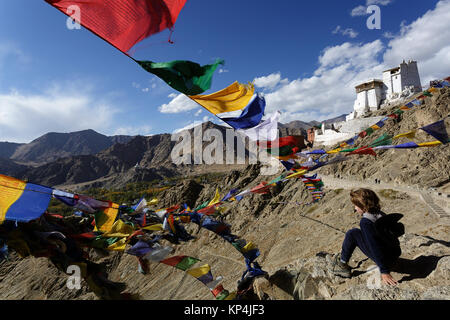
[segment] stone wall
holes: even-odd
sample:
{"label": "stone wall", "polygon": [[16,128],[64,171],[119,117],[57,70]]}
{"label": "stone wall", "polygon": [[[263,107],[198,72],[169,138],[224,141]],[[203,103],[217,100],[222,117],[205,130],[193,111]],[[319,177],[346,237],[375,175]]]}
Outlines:
{"label": "stone wall", "polygon": [[337,130],[342,133],[349,133],[356,134],[366,129],[379,121],[384,117],[382,115],[378,117],[360,118],[347,121],[339,122],[335,123],[334,125]]}

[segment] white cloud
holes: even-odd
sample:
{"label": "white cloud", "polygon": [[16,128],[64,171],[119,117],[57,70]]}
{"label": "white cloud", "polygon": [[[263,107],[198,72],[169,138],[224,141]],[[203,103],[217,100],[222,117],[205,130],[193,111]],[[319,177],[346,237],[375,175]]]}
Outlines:
{"label": "white cloud", "polygon": [[225,73],[229,72],[229,70],[222,68],[220,68],[218,72],[220,74],[221,73]]}
{"label": "white cloud", "polygon": [[202,109],[199,109],[195,114],[196,117],[200,115],[203,111]]}
{"label": "white cloud", "polygon": [[8,93],[0,93],[0,136],[3,141],[24,142],[28,142],[50,131],[59,132],[70,132],[88,129],[93,129],[101,132],[108,131],[111,127],[114,116],[120,111],[109,102],[100,100],[93,97],[89,92],[89,84],[84,86],[65,86],[55,85],[43,92],[35,94],[27,94],[14,90]]}
{"label": "white cloud", "polygon": [[391,32],[384,32],[383,35],[384,38],[391,39],[395,38],[395,35]]}
{"label": "white cloud", "polygon": [[367,15],[367,7],[362,5],[361,5],[357,7],[356,6],[353,10],[352,8],[351,15],[353,17],[358,16],[362,16]]}
{"label": "white cloud", "polygon": [[195,102],[183,94],[177,94],[173,93],[168,96],[173,99],[168,103],[162,105],[158,108],[161,113],[177,113],[184,112],[196,109],[200,106]]}
{"label": "white cloud", "polygon": [[380,5],[384,6],[388,5],[394,1],[392,0],[367,0],[366,3],[367,6],[372,5]]}
{"label": "white cloud", "polygon": [[8,61],[9,64],[11,60],[19,65],[22,65],[27,64],[31,62],[31,57],[22,51],[16,44],[9,42],[2,42],[0,45],[0,70],[4,64]]}
{"label": "white cloud", "polygon": [[388,64],[393,65],[397,64],[403,60],[413,59],[418,61],[419,70],[423,84],[433,79],[447,77],[450,72],[450,32],[446,31],[450,29],[450,0],[444,0],[437,3],[436,9],[429,11],[408,26],[403,21],[401,25],[400,35],[391,40],[388,44],[388,49],[384,55],[384,61]]}
{"label": "white cloud", "polygon": [[367,11],[367,7],[371,5],[377,5],[386,6],[392,3],[394,1],[392,0],[366,0],[366,5],[360,5],[352,9],[351,14],[352,17],[369,15],[368,14]]}
{"label": "white cloud", "polygon": [[[380,39],[367,43],[354,43],[346,42],[340,45],[325,48],[318,59],[319,65],[312,76],[293,80],[265,93],[267,114],[277,109],[283,111],[281,121],[301,120],[305,121],[326,119],[352,111],[354,101],[356,96],[354,87],[359,83],[375,78],[381,78],[383,70],[397,66],[404,60],[414,59],[418,61],[419,70],[423,86],[427,85],[428,81],[434,79],[441,79],[450,75],[450,33],[437,30],[450,30],[450,0],[442,0],[437,4],[436,8],[427,12],[415,21],[408,25],[404,23],[399,26],[400,32],[391,39],[386,47]],[[439,21],[438,29],[435,21]]]}
{"label": "white cloud", "polygon": [[273,73],[267,76],[259,77],[254,79],[253,82],[256,87],[262,88],[266,88],[271,89],[275,87],[280,83],[281,79],[281,73],[279,72],[277,73]]}
{"label": "white cloud", "polygon": [[139,127],[134,126],[130,126],[120,127],[115,130],[112,135],[128,135],[132,136],[139,135],[150,136],[151,134],[150,133],[152,129],[150,126],[144,126],[146,125],[142,126],[137,126]]}
{"label": "white cloud", "polygon": [[212,117],[206,116],[205,115],[202,119],[203,122],[208,122],[208,121],[212,122],[213,121]]}
{"label": "white cloud", "polygon": [[341,34],[345,36],[349,36],[351,38],[355,38],[357,37],[359,33],[353,29],[351,28],[343,29],[340,25],[335,28],[335,30],[331,33],[336,34]]}

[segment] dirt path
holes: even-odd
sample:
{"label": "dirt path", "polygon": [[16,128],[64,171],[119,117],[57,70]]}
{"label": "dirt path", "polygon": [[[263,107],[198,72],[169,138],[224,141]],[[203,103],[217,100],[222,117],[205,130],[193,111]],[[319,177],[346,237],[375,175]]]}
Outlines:
{"label": "dirt path", "polygon": [[[336,178],[332,176],[320,175],[320,177],[325,184],[325,188],[336,189],[341,188],[345,189],[360,188],[362,187],[377,190],[390,189],[407,193],[408,194],[424,201],[433,212],[441,218],[450,218],[450,211],[449,207],[450,199],[445,195],[439,196],[435,195],[427,189],[418,189],[420,188],[404,185],[400,185],[393,183],[386,183],[382,182],[378,183],[366,181],[358,181],[339,178]],[[445,204],[444,209],[436,203],[436,197],[439,197],[439,202]]]}

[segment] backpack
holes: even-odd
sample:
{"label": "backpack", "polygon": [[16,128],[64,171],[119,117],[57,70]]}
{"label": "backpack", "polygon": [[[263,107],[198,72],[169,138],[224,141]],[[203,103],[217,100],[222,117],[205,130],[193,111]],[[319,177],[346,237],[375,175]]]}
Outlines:
{"label": "backpack", "polygon": [[375,222],[375,229],[379,237],[384,243],[390,247],[396,247],[394,248],[400,247],[400,244],[398,238],[405,233],[405,228],[402,223],[398,222],[404,215],[397,213],[387,214],[380,218]]}

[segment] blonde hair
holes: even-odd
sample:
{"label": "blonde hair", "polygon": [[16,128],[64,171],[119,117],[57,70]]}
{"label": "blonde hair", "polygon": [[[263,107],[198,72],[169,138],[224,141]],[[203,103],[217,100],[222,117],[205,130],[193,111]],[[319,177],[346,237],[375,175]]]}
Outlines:
{"label": "blonde hair", "polygon": [[364,212],[368,212],[373,214],[378,212],[381,210],[380,201],[378,197],[375,192],[369,189],[361,188],[362,189],[352,190],[350,193],[351,202],[356,206],[363,210]]}

